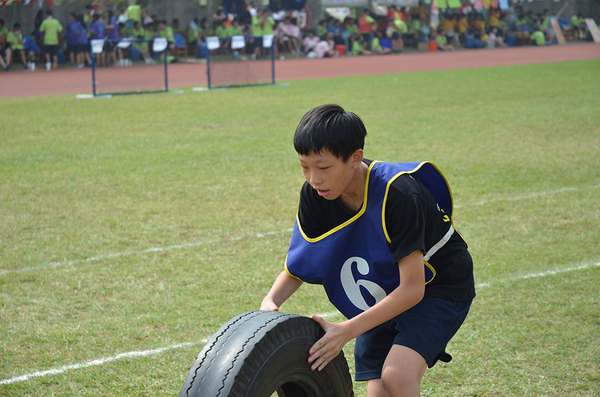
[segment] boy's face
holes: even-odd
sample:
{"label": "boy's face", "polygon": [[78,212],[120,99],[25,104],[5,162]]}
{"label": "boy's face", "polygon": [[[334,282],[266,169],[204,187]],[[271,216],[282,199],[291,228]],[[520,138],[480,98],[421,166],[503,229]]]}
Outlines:
{"label": "boy's face", "polygon": [[328,200],[334,200],[340,197],[343,193],[347,192],[353,180],[356,175],[362,161],[363,155],[362,149],[357,149],[347,161],[345,161],[333,155],[327,150],[317,153],[312,152],[308,155],[298,155],[299,162],[305,178],[320,196]]}

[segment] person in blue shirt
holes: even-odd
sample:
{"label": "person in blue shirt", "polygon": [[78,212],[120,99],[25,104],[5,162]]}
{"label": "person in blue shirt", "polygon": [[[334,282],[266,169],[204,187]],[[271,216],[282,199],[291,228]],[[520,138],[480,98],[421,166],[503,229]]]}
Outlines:
{"label": "person in blue shirt", "polygon": [[77,19],[79,23],[79,28],[80,34],[77,35],[76,43],[78,44],[79,48],[80,57],[78,61],[78,68],[85,68],[85,61],[89,65],[91,65],[90,50],[89,45],[87,24],[85,23],[84,14],[78,14]]}
{"label": "person in blue shirt", "polygon": [[75,67],[80,64],[80,54],[79,37],[82,33],[82,28],[80,23],[77,19],[76,13],[72,11],[69,15],[69,19],[67,23],[66,30],[64,37],[67,44],[67,50],[71,64]]}
{"label": "person in blue shirt", "polygon": [[367,132],[361,118],[337,105],[321,105],[306,113],[296,128],[294,143],[300,166],[306,180],[300,192],[300,201],[285,266],[261,304],[261,310],[276,311],[305,282],[323,285],[329,300],[349,320],[339,323],[328,322],[316,314],[311,317],[325,330],[325,335],[312,346],[307,355],[312,370],[321,370],[338,355],[347,342],[355,337],[355,376],[357,381],[367,381],[367,396],[419,396],[421,380],[427,368],[435,365],[438,360],[449,362],[452,358],[445,350],[449,341],[464,322],[475,294],[472,260],[465,242],[454,226],[452,197],[448,183],[437,167],[430,162],[394,163],[365,159],[363,149]]}
{"label": "person in blue shirt", "polygon": [[[100,14],[94,14],[92,18],[93,18],[93,22],[92,22],[90,27],[91,31],[91,40],[105,40],[105,26],[104,22],[100,18]],[[96,62],[98,66],[105,66],[105,54],[103,50],[102,52],[95,54],[96,58]]]}
{"label": "person in blue shirt", "polygon": [[107,41],[105,42],[104,49],[107,55],[106,60],[108,65],[113,65],[113,66],[117,64],[117,55],[120,62],[122,64],[123,54],[122,49],[118,47],[119,35],[118,26],[118,22],[117,18],[112,10],[108,10],[108,24],[106,27],[106,37]]}

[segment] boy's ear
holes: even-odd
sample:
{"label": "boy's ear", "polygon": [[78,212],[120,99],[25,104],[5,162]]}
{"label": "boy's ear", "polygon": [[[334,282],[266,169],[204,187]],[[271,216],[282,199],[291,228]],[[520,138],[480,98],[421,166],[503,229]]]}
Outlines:
{"label": "boy's ear", "polygon": [[359,168],[362,161],[364,157],[364,154],[363,149],[358,149],[351,155],[350,160],[352,163],[353,168]]}

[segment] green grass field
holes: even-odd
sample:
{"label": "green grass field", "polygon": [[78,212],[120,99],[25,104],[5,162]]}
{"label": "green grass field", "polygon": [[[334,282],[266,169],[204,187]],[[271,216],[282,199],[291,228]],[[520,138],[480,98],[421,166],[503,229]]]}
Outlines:
{"label": "green grass field", "polygon": [[[44,395],[139,396],[176,395],[204,341],[234,315],[258,308],[276,275],[282,270],[303,178],[291,142],[295,125],[307,110],[322,103],[338,103],[362,117],[368,129],[365,157],[391,161],[432,160],[444,171],[454,191],[455,223],[467,239],[474,259],[478,295],[466,322],[448,348],[455,360],[426,372],[422,394],[429,396],[600,396],[600,100],[600,60],[537,65],[299,81],[287,87],[265,87],[197,93],[187,89],[183,95],[143,95],[79,101],[73,95],[1,99],[0,165],[0,396]],[[281,309],[300,314],[326,313],[330,321],[341,321],[319,287],[305,285]],[[354,384],[357,397],[366,395],[364,384]],[[352,343],[344,351],[353,371]],[[39,371],[41,376],[19,378]]]}

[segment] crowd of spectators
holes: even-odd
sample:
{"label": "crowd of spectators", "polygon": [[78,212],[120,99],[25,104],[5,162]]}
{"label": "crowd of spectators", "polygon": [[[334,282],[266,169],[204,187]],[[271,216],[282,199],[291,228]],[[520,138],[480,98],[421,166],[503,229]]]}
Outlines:
{"label": "crowd of spectators", "polygon": [[[90,43],[94,40],[104,39],[103,48],[94,51],[96,66],[129,66],[134,53],[147,64],[155,63],[162,55],[153,53],[152,42],[157,36],[168,41],[167,56],[169,62],[177,62],[179,57],[197,56],[205,58],[209,50],[206,42],[218,37],[219,46],[210,50],[214,54],[232,54],[239,58],[255,59],[269,54],[270,48],[263,47],[263,37],[270,36],[273,40],[273,52],[282,59],[286,56],[306,56],[310,58],[323,58],[344,55],[371,55],[398,54],[410,49],[433,49],[449,51],[459,48],[493,48],[511,45],[550,45],[557,42],[548,11],[538,14],[524,10],[518,5],[508,11],[497,8],[475,9],[470,1],[466,0],[461,8],[442,10],[437,26],[431,24],[429,10],[423,7],[397,8],[393,5],[387,8],[365,9],[356,14],[343,17],[326,16],[312,28],[307,10],[274,12],[255,8],[254,3],[243,3],[240,9],[227,10],[220,4],[211,18],[194,19],[185,27],[176,18],[169,23],[155,15],[149,15],[144,8],[133,3],[116,13],[111,10],[101,11],[87,5],[82,13],[72,13],[64,24],[54,18],[52,10],[38,12],[31,35],[23,35],[20,23],[15,23],[9,31],[0,18],[0,67],[9,70],[13,65],[22,64],[24,68],[33,71],[37,64],[43,64],[48,71],[55,69],[62,58],[76,68],[83,68],[91,64]],[[574,15],[570,21],[561,20],[561,27],[573,39],[585,38],[587,34],[586,26],[581,15]],[[231,49],[234,36],[244,36],[244,46]],[[123,38],[135,39],[128,47],[117,44]]]}

